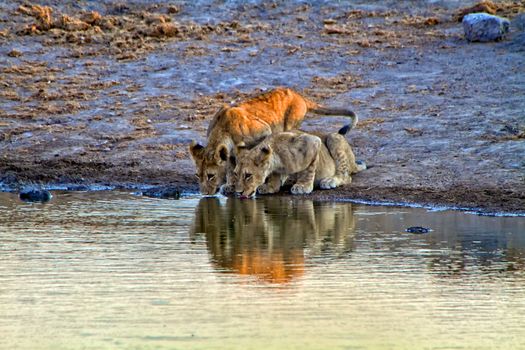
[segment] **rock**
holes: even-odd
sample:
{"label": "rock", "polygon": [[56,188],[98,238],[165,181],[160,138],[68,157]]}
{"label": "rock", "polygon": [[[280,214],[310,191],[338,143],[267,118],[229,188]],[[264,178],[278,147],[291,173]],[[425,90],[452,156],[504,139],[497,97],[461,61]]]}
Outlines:
{"label": "rock", "polygon": [[412,226],[414,227],[408,227],[405,231],[410,233],[421,234],[428,233],[432,230],[431,229],[423,227],[417,226]]}
{"label": "rock", "polygon": [[36,189],[32,188],[34,189],[27,189],[20,191],[19,196],[19,197],[22,201],[31,202],[45,202],[49,201],[52,197],[51,193],[49,191],[40,189]]}
{"label": "rock", "polygon": [[161,38],[164,37],[173,37],[179,34],[179,29],[175,24],[169,23],[160,23],[154,27],[148,32],[149,36]]}
{"label": "rock", "polygon": [[509,30],[510,26],[510,21],[504,18],[484,13],[475,13],[473,14],[469,14],[464,17],[462,22],[466,39],[472,42],[476,41],[485,42],[493,41],[502,39]]}
{"label": "rock", "polygon": [[170,14],[176,14],[180,12],[180,7],[175,5],[169,5],[167,9],[167,13]]}
{"label": "rock", "polygon": [[10,57],[18,57],[22,56],[22,52],[18,50],[14,49],[12,49],[7,55]]}
{"label": "rock", "polygon": [[143,191],[142,195],[150,197],[165,199],[180,199],[181,195],[181,191],[177,188],[173,187],[166,187],[164,188],[155,188]]}

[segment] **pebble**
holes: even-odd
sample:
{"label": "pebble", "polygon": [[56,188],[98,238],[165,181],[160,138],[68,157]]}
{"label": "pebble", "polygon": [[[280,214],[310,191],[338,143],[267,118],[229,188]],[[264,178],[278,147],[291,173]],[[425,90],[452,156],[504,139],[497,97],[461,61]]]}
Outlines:
{"label": "pebble", "polygon": [[31,202],[45,202],[49,201],[52,197],[51,193],[49,191],[40,189],[26,189],[19,192],[19,197],[22,201]]}
{"label": "pebble", "polygon": [[177,188],[173,187],[168,187],[164,188],[155,188],[143,191],[142,190],[142,195],[150,197],[165,199],[180,199],[181,195],[181,191]]}
{"label": "pebble", "polygon": [[408,227],[405,231],[410,233],[421,234],[428,233],[432,230],[431,229],[419,226],[412,226],[414,227]]}
{"label": "pebble", "polygon": [[484,13],[473,13],[465,16],[462,22],[465,36],[468,41],[486,42],[500,40],[508,33],[510,26],[510,21],[504,18]]}

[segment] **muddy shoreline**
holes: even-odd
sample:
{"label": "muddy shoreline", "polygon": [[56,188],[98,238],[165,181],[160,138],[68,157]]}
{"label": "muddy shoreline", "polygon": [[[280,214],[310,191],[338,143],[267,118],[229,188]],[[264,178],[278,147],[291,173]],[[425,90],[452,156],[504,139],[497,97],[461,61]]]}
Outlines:
{"label": "muddy shoreline", "polygon": [[[276,86],[288,86],[325,105],[351,107],[360,117],[360,125],[347,136],[358,158],[373,167],[355,176],[352,185],[329,191],[316,191],[308,197],[320,200],[353,200],[452,207],[490,213],[525,213],[525,91],[524,32],[517,19],[525,10],[524,1],[496,1],[497,14],[512,19],[512,30],[504,41],[488,43],[468,43],[456,16],[476,1],[345,2],[335,4],[323,1],[312,3],[225,2],[218,12],[214,1],[184,2],[179,3],[136,1],[125,4],[108,0],[94,8],[93,1],[45,1],[36,4],[20,0],[0,4],[0,189],[12,191],[29,185],[74,189],[107,188],[176,187],[185,193],[198,191],[187,147],[193,138],[204,142],[207,125],[215,110],[223,104],[235,103]],[[320,131],[336,130],[345,123],[344,118],[307,117],[302,129]]]}
{"label": "muddy shoreline", "polygon": [[[525,216],[523,191],[516,191],[496,188],[468,186],[444,189],[437,189],[435,187],[423,188],[389,187],[368,187],[360,185],[359,180],[366,173],[362,173],[354,176],[354,184],[333,190],[317,190],[309,195],[303,195],[299,197],[320,201],[349,201],[359,203],[377,205],[423,207],[431,209],[450,209],[475,212],[482,215],[514,215]],[[136,177],[124,178],[116,174],[95,177],[89,172],[90,179],[78,179],[62,178],[62,182],[56,182],[58,175],[48,174],[38,169],[39,174],[21,181],[17,181],[10,183],[0,183],[1,191],[16,192],[25,188],[42,188],[50,190],[83,191],[112,190],[130,190],[136,193],[156,197],[174,199],[172,193],[177,190],[183,198],[186,195],[193,195],[198,193],[198,185],[191,176],[185,176],[177,173],[169,174],[151,174],[141,169],[140,183]],[[277,196],[297,197],[289,194],[289,188],[284,188]],[[23,174],[30,174],[30,171],[24,170]],[[114,180],[121,177],[121,181]]]}

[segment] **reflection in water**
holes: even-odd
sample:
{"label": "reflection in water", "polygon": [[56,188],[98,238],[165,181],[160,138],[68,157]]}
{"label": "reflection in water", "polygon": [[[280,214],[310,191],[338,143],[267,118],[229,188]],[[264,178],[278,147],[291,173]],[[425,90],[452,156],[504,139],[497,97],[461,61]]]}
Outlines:
{"label": "reflection in water", "polygon": [[275,283],[283,283],[304,274],[305,264],[305,254],[318,255],[324,252],[335,250],[340,253],[351,249],[355,223],[351,204],[334,203],[321,205],[310,200],[292,199],[284,197],[267,196],[257,200],[241,200],[229,197],[224,204],[216,197],[205,197],[200,200],[195,211],[195,219],[191,231],[192,235],[205,234],[206,243],[214,263],[221,269],[245,275],[253,275],[262,280]]}
{"label": "reflection in water", "polygon": [[[204,234],[213,263],[222,271],[255,276],[264,281],[276,283],[288,282],[295,277],[302,276],[305,271],[305,255],[309,256],[312,261],[324,257],[334,258],[350,252],[354,245],[356,234],[361,245],[372,251],[388,248],[391,252],[399,251],[408,256],[412,255],[415,241],[424,245],[424,249],[420,248],[418,254],[423,258],[428,269],[437,277],[459,277],[471,273],[495,273],[500,276],[505,271],[525,271],[525,236],[512,234],[517,226],[504,224],[515,220],[503,218],[495,225],[486,226],[484,231],[477,226],[479,221],[498,222],[496,218],[482,218],[457,212],[438,213],[422,217],[420,213],[409,211],[386,216],[383,210],[374,216],[372,208],[365,214],[358,215],[361,219],[360,225],[356,225],[356,218],[349,203],[329,203],[293,198],[268,196],[253,200],[242,200],[231,198],[222,201],[215,197],[203,197],[196,206],[194,222],[189,234],[194,238]],[[411,223],[427,225],[434,228],[431,234],[415,235],[403,232]],[[517,230],[525,229],[522,223]]]}
{"label": "reflection in water", "polygon": [[[139,197],[120,192],[97,193],[56,193],[50,203],[23,203],[13,194],[0,193],[0,349],[18,350],[105,349],[489,349],[525,349],[525,218],[480,217],[455,211],[431,212],[421,209],[375,207],[340,203],[322,203],[294,198],[268,197],[245,201],[221,198],[188,198],[174,201]],[[431,233],[419,235],[403,232],[409,226],[423,226],[433,228]]]}

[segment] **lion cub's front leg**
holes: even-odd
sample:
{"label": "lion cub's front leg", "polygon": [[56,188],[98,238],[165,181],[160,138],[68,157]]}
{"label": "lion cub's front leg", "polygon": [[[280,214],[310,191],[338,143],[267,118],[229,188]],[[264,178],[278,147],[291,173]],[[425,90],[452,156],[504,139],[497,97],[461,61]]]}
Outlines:
{"label": "lion cub's front leg", "polygon": [[314,185],[315,174],[319,158],[319,152],[317,152],[316,156],[307,168],[298,174],[298,178],[295,184],[292,186],[291,191],[292,194],[308,194],[312,192]]}
{"label": "lion cub's front leg", "polygon": [[318,164],[319,164],[320,151],[323,143],[319,137],[312,135],[304,135],[304,134],[294,139],[294,147],[290,148],[294,150],[294,156],[291,162],[289,161],[288,167],[291,172],[297,174],[297,178],[296,183],[292,186],[291,191],[292,194],[307,194],[312,192],[314,185],[315,176]]}
{"label": "lion cub's front leg", "polygon": [[230,157],[226,166],[226,184],[223,184],[220,188],[220,192],[224,195],[231,195],[235,193],[236,176],[234,171],[235,167],[235,159],[234,157]]}
{"label": "lion cub's front leg", "polygon": [[264,184],[258,187],[257,192],[260,194],[271,194],[279,192],[280,189],[282,184],[286,181],[286,176],[276,173],[272,173],[269,177],[267,182]]}

